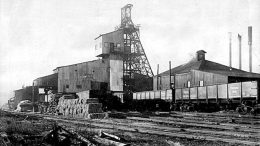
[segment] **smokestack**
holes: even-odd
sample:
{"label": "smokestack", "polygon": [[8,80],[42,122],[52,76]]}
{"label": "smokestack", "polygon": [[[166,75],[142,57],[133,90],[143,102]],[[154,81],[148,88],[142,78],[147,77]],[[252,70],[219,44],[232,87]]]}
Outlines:
{"label": "smokestack", "polygon": [[242,67],[241,62],[242,58],[241,53],[241,40],[242,38],[240,34],[238,34],[239,48],[239,69],[243,68]]}
{"label": "smokestack", "polygon": [[169,82],[170,88],[171,90],[171,81],[172,83],[171,78],[171,61],[169,61],[169,80],[170,84]]}
{"label": "smokestack", "polygon": [[232,67],[232,32],[229,32],[229,67]]}
{"label": "smokestack", "polygon": [[157,90],[159,90],[159,86],[158,88],[159,84],[159,64],[157,64]]}
{"label": "smokestack", "polygon": [[248,29],[248,37],[249,51],[249,72],[252,72],[252,26],[249,26]]}

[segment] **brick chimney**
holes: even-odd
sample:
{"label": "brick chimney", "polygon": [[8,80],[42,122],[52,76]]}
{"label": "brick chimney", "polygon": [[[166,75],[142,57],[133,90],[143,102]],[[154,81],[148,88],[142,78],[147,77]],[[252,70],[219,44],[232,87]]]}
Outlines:
{"label": "brick chimney", "polygon": [[203,50],[200,50],[196,52],[196,60],[198,61],[205,60],[205,53],[207,53],[207,52]]}

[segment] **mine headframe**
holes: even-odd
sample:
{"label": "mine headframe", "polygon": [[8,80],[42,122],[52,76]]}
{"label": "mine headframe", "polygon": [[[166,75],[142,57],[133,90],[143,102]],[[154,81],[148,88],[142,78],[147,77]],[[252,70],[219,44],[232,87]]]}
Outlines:
{"label": "mine headframe", "polygon": [[123,75],[124,81],[124,91],[134,91],[135,82],[136,78],[135,75],[137,75],[141,76],[145,80],[149,78],[151,79],[153,76],[153,72],[142,45],[140,39],[139,26],[134,25],[131,18],[131,10],[133,5],[132,4],[128,4],[122,8],[121,9],[121,24],[119,29],[122,29],[124,34],[124,53],[123,59],[124,65],[123,69],[124,77]]}

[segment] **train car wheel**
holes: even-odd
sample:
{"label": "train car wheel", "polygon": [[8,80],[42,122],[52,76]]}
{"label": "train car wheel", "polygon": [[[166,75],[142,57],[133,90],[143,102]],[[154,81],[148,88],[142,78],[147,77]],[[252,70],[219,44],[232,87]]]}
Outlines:
{"label": "train car wheel", "polygon": [[238,113],[242,115],[246,115],[248,112],[248,108],[245,106],[241,106],[243,107],[238,107],[237,110]]}

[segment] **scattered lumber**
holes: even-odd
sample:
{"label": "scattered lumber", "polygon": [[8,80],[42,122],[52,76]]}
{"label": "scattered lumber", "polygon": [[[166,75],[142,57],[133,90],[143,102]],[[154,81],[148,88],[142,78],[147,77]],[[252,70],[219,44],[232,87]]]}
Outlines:
{"label": "scattered lumber", "polygon": [[98,145],[111,146],[111,145],[116,146],[129,146],[129,144],[127,144],[115,141],[109,139],[103,138],[96,136],[94,136],[93,139]]}

